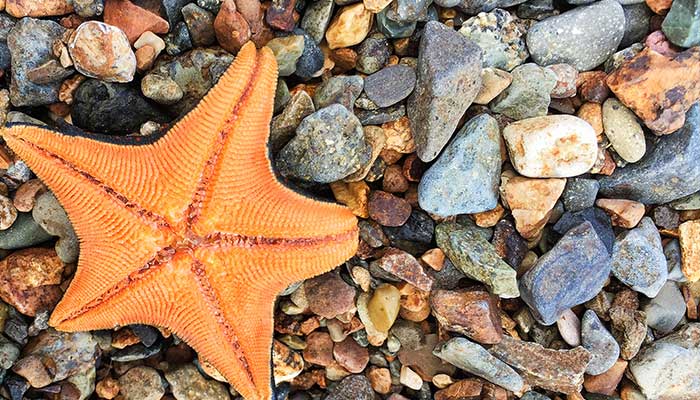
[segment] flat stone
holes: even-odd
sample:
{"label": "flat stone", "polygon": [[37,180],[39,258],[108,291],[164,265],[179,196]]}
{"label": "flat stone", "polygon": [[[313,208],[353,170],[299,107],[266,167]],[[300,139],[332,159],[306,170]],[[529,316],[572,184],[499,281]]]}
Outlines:
{"label": "flat stone", "polygon": [[367,307],[370,318],[374,327],[381,332],[388,332],[396,320],[398,316],[400,308],[400,292],[395,286],[388,284],[381,284],[374,292],[368,302]]}
{"label": "flat stone", "polygon": [[601,199],[596,200],[596,206],[602,209],[611,217],[611,221],[614,226],[630,229],[636,227],[643,217],[646,211],[645,206],[641,203],[630,200],[622,199]]}
{"label": "flat stone", "polygon": [[370,218],[384,226],[391,227],[398,227],[403,225],[409,219],[412,209],[410,203],[404,199],[387,192],[377,190],[370,193],[368,206],[368,210]]}
{"label": "flat stone", "polygon": [[624,35],[625,19],[622,7],[616,0],[604,0],[593,4],[577,7],[560,15],[544,19],[531,27],[527,35],[527,46],[534,61],[540,65],[548,65],[560,63],[566,63],[574,66],[580,71],[588,71],[601,64],[616,51]]}
{"label": "flat stone", "polygon": [[8,0],[3,4],[6,12],[16,18],[28,17],[38,17],[57,16],[67,14],[73,12],[73,7],[70,0],[44,0],[39,2],[18,0]]}
{"label": "flat stone", "polygon": [[664,19],[662,25],[663,32],[668,39],[676,45],[683,47],[691,47],[700,45],[700,3],[696,0],[674,0],[667,15]]}
{"label": "flat stone", "polygon": [[517,176],[508,179],[502,187],[503,198],[510,209],[516,224],[516,228],[524,239],[534,239],[541,233],[542,229],[549,219],[551,212],[565,187],[566,180],[561,178],[543,179],[536,179]]}
{"label": "flat stone", "polygon": [[534,266],[523,275],[520,280],[520,291],[522,299],[530,308],[535,318],[544,325],[550,325],[556,322],[564,311],[592,299],[600,291],[607,280],[610,272],[610,256],[604,244],[599,238],[590,222],[586,221],[578,226],[569,230],[550,251],[539,258]]}
{"label": "flat stone", "polygon": [[273,117],[270,126],[270,136],[269,141],[273,153],[277,152],[283,148],[294,136],[295,130],[304,118],[313,113],[315,109],[312,99],[306,91],[300,90],[295,93],[287,103],[281,113]]}
{"label": "flat stone", "polygon": [[236,10],[236,3],[232,0],[223,1],[214,21],[213,26],[217,42],[226,50],[233,53],[237,52],[242,48],[243,44],[251,39],[251,30],[249,24],[241,13]]}
{"label": "flat stone", "polygon": [[423,267],[414,256],[408,253],[399,249],[393,248],[389,248],[383,253],[382,257],[372,263],[375,266],[424,291],[430,291],[433,284],[433,279],[427,275]]}
{"label": "flat stone", "polygon": [[621,233],[616,239],[613,251],[612,272],[620,281],[633,289],[651,298],[655,297],[667,279],[668,270],[659,233],[651,218],[646,217],[641,220],[637,228]]}
{"label": "flat stone", "polygon": [[364,81],[364,89],[369,99],[373,101],[378,107],[387,107],[395,104],[409,96],[415,87],[416,77],[414,69],[408,66],[399,64],[388,66],[366,77]]}
{"label": "flat stone", "polygon": [[487,285],[492,293],[504,298],[513,298],[519,295],[516,279],[516,272],[507,264],[501,258],[496,252],[494,246],[474,230],[454,223],[442,223],[436,227],[436,240],[438,245],[455,265],[470,278],[482,282]]}
{"label": "flat stone", "polygon": [[340,365],[351,373],[362,373],[369,362],[369,352],[367,348],[359,345],[355,340],[349,337],[333,346],[333,356]]}
{"label": "flat stone", "polygon": [[364,375],[350,375],[342,380],[340,383],[330,390],[328,394],[325,398],[325,400],[372,400],[376,397],[369,381]]}
{"label": "flat stone", "polygon": [[498,189],[501,167],[501,152],[498,122],[487,114],[482,114],[467,122],[455,136],[434,164],[425,172],[418,186],[418,200],[421,208],[431,213],[442,216],[481,212],[494,209],[498,202]]}
{"label": "flat stone", "polygon": [[433,313],[438,321],[446,330],[460,333],[479,343],[488,344],[498,343],[503,336],[497,298],[485,291],[477,290],[459,289],[457,290],[437,290],[431,293],[430,302]]}
{"label": "flat stone", "polygon": [[510,367],[491,354],[481,346],[465,338],[457,337],[449,340],[435,349],[433,353],[441,359],[450,363],[467,372],[480,377],[488,381],[514,392],[519,392],[523,387],[524,383],[522,378]]}
{"label": "flat stone", "polygon": [[586,122],[580,118],[568,115],[552,115],[525,119],[508,125],[503,129],[503,134],[513,166],[522,175],[535,178],[562,177],[570,177],[583,174],[592,168],[597,158],[598,150],[596,135],[592,127]]}
{"label": "flat stone", "polygon": [[[168,22],[155,13],[139,5],[135,4],[129,0],[105,0],[105,4],[103,14],[103,19],[104,23],[115,26],[124,31],[130,43],[134,43],[144,32],[149,31],[158,34],[164,34],[169,31],[170,27]],[[181,10],[186,3],[178,4],[177,15],[181,18]],[[164,0],[168,3],[173,3],[173,0]]]}
{"label": "flat stone", "polygon": [[681,258],[681,268],[684,275],[689,281],[694,282],[700,280],[700,220],[692,220],[682,223],[679,227],[679,239],[682,257]]}
{"label": "flat stone", "polygon": [[491,354],[513,367],[524,375],[525,380],[529,385],[562,393],[570,393],[581,392],[584,372],[591,358],[590,352],[580,346],[570,350],[558,350],[548,349],[536,343],[519,340],[505,335],[502,341],[488,349]]}
{"label": "flat stone", "polygon": [[657,296],[650,300],[642,309],[647,315],[647,325],[660,335],[664,335],[670,333],[678,325],[685,315],[686,309],[686,305],[685,300],[680,290],[675,282],[668,280],[662,287]]}
{"label": "flat stone", "polygon": [[557,81],[556,74],[549,69],[544,68],[532,63],[528,63],[519,66],[511,71],[512,81],[510,85],[490,103],[490,107],[493,112],[499,113],[516,120],[546,115],[550,102],[550,94],[556,85]]}
{"label": "flat stone", "polygon": [[316,109],[320,109],[336,103],[340,104],[352,112],[354,103],[362,91],[364,82],[360,76],[354,75],[350,76],[336,75],[325,81],[315,89],[313,98]]}
{"label": "flat stone", "polygon": [[584,314],[581,323],[581,332],[582,346],[588,350],[591,355],[591,359],[586,369],[586,373],[590,375],[599,375],[610,369],[614,365],[618,358],[620,353],[620,348],[611,333],[607,330],[593,310],[587,310]]}
{"label": "flat stone", "polygon": [[482,48],[482,64],[484,68],[490,67],[509,71],[523,63],[529,56],[523,36],[526,32],[525,26],[519,19],[503,9],[497,8],[487,13],[483,12],[464,21],[459,32]]}
{"label": "flat stone", "polygon": [[24,213],[20,212],[12,225],[7,229],[0,232],[0,249],[9,250],[19,249],[36,245],[48,241],[52,236],[48,233],[32,218],[31,213]]}
{"label": "flat stone", "polygon": [[223,383],[213,380],[206,379],[193,364],[189,363],[167,371],[164,375],[176,400],[227,400],[231,398]]}
{"label": "flat stone", "polygon": [[482,85],[479,92],[474,100],[474,104],[486,105],[507,88],[512,83],[512,75],[508,72],[492,68],[483,68],[481,74]]}
{"label": "flat stone", "polygon": [[700,382],[697,378],[697,372],[700,368],[700,323],[690,323],[672,334],[656,341],[644,348],[629,364],[629,373],[648,399],[692,399],[700,390]]}
{"label": "flat stone", "polygon": [[21,313],[33,317],[39,312],[45,310],[52,310],[62,296],[62,291],[59,286],[62,281],[63,264],[53,249],[34,248],[14,252],[0,262],[0,298],[12,306]]}
{"label": "flat stone", "polygon": [[561,198],[562,201],[566,210],[572,212],[580,211],[593,206],[595,203],[599,188],[599,184],[597,180],[588,178],[572,178],[567,180],[565,188]]}
{"label": "flat stone", "polygon": [[603,196],[617,198],[622,198],[639,201],[645,204],[659,204],[669,202],[691,194],[700,190],[700,105],[695,104],[688,112],[685,125],[675,133],[658,139],[656,145],[648,150],[643,158],[636,163],[628,165],[623,168],[617,168],[613,174],[600,180],[601,187],[600,191]]}
{"label": "flat stone", "polygon": [[616,99],[612,98],[608,98],[603,105],[603,122],[606,136],[610,141],[617,154],[626,161],[632,163],[639,161],[644,155],[646,151],[646,144],[642,126],[638,123],[635,114]]}
{"label": "flat stone", "polygon": [[407,103],[407,112],[416,143],[418,157],[424,161],[432,161],[447,143],[455,130],[461,117],[476,96],[481,86],[481,48],[454,30],[436,21],[430,21],[425,26],[419,47],[416,88]]}
{"label": "flat stone", "polygon": [[375,33],[364,39],[356,49],[357,55],[357,62],[355,67],[357,71],[366,74],[373,74],[388,64],[391,53],[390,45],[386,37],[381,33]]}

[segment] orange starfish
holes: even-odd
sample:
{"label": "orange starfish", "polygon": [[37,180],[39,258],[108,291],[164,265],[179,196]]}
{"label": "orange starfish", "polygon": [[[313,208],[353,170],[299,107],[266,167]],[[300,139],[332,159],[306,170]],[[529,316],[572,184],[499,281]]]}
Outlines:
{"label": "orange starfish", "polygon": [[267,399],[272,397],[270,357],[273,329],[273,306],[276,295],[289,284],[329,270],[354,255],[358,241],[356,218],[344,207],[307,198],[288,189],[276,180],[266,151],[277,72],[275,57],[267,47],[259,51],[250,43],[243,47],[233,64],[198,106],[163,135],[156,137],[111,138],[99,135],[61,134],[36,126],[13,126],[3,131],[6,142],[53,191],[65,208],[80,239],[80,258],[74,280],[50,318],[50,325],[65,331],[109,329],[137,322],[169,328],[188,343],[223,374],[246,399]]}

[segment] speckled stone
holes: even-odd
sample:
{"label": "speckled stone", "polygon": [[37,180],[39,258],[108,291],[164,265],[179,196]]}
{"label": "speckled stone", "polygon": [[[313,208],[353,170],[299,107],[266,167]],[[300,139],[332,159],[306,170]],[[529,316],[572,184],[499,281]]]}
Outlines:
{"label": "speckled stone", "polygon": [[355,75],[349,76],[337,75],[330,78],[317,87],[313,97],[314,103],[317,109],[323,108],[335,103],[341,104],[351,112],[353,109],[354,103],[362,91],[364,82],[362,77]]}
{"label": "speckled stone", "polygon": [[388,66],[366,77],[364,81],[364,89],[367,97],[379,107],[388,107],[395,104],[409,96],[415,86],[416,77],[414,69],[408,66],[399,64]]}
{"label": "speckled stone", "polygon": [[464,22],[459,32],[476,43],[483,50],[482,64],[484,68],[489,67],[510,71],[525,61],[529,55],[523,37],[526,31],[524,24],[516,17],[512,16],[507,10],[496,9],[487,13],[480,13]]}
{"label": "speckled stone", "polygon": [[626,161],[632,163],[639,161],[644,155],[646,151],[646,145],[644,132],[634,113],[626,107],[618,100],[614,98],[608,98],[604,103],[602,108],[603,114],[603,121],[605,134],[617,154]]}
{"label": "speckled stone", "polygon": [[380,33],[377,33],[369,36],[356,47],[357,57],[356,70],[365,74],[372,74],[378,71],[382,68],[387,65],[391,53],[389,43],[384,35]]}
{"label": "speckled stone", "polygon": [[322,41],[327,27],[330,21],[334,7],[334,0],[316,0],[308,3],[301,21],[301,28],[311,36],[317,44]]}
{"label": "speckled stone", "polygon": [[481,114],[464,125],[437,160],[424,174],[418,186],[418,200],[421,208],[431,213],[442,216],[482,212],[494,209],[498,202],[498,187],[500,179],[501,161],[499,129],[497,121],[487,114]]}
{"label": "speckled stone", "polygon": [[574,177],[567,180],[565,188],[561,198],[566,210],[572,212],[580,211],[594,206],[599,188],[599,182],[595,179]]}
{"label": "speckled stone", "polygon": [[586,373],[590,375],[598,375],[603,373],[612,367],[618,359],[620,352],[619,346],[610,332],[607,330],[593,310],[587,310],[584,314],[581,323],[581,334],[582,346],[588,350],[591,355],[591,359],[586,369]]}
{"label": "speckled stone", "polygon": [[550,70],[531,63],[527,63],[517,67],[511,72],[512,78],[511,84],[499,95],[491,102],[490,107],[493,112],[500,113],[510,118],[517,120],[533,117],[546,115],[550,102],[550,94],[556,85],[557,81],[556,74]]}
{"label": "speckled stone", "polygon": [[297,60],[294,74],[299,77],[306,80],[313,78],[322,68],[324,64],[324,55],[320,48],[311,36],[303,30],[297,28],[292,32],[296,35],[302,35],[304,38],[303,52]]}
{"label": "speckled stone", "polygon": [[610,256],[604,244],[598,236],[590,222],[586,221],[566,233],[553,248],[538,259],[536,264],[520,278],[520,291],[522,299],[530,308],[535,318],[544,325],[553,325],[563,312],[572,307],[590,300],[600,291],[607,280],[610,272]]}
{"label": "speckled stone", "polygon": [[560,15],[551,17],[537,23],[529,29],[527,36],[527,46],[534,61],[540,65],[547,65],[559,63],[571,64],[580,71],[588,71],[601,64],[616,51],[624,34],[625,19],[622,7],[617,0],[603,0],[596,3],[575,8]]}
{"label": "speckled stone", "polygon": [[273,52],[277,61],[279,75],[283,77],[293,74],[296,70],[296,65],[304,50],[304,35],[291,35],[289,36],[275,38],[269,41],[267,45]]}
{"label": "speckled stone", "polygon": [[674,0],[669,11],[664,20],[662,25],[662,29],[667,38],[673,43],[682,47],[690,47],[700,45],[700,2],[697,0]]}
{"label": "speckled stone", "polygon": [[456,31],[438,22],[430,21],[425,26],[419,48],[416,88],[408,100],[407,110],[416,143],[418,157],[425,161],[432,161],[447,143],[455,130],[461,116],[477,95],[481,85],[481,49]]}
{"label": "speckled stone", "polygon": [[324,400],[374,400],[375,394],[369,381],[364,375],[350,375],[342,380],[332,389],[328,393]]}
{"label": "speckled stone", "polygon": [[647,314],[647,325],[660,335],[671,333],[684,317],[686,310],[686,304],[683,295],[675,282],[668,280],[662,287],[657,296],[650,300],[650,302],[643,306],[642,310]]}
{"label": "speckled stone", "polygon": [[645,2],[641,2],[634,4],[625,4],[621,2],[625,18],[625,29],[623,37],[618,48],[624,49],[637,42],[643,42],[650,29],[650,20],[653,14]]}

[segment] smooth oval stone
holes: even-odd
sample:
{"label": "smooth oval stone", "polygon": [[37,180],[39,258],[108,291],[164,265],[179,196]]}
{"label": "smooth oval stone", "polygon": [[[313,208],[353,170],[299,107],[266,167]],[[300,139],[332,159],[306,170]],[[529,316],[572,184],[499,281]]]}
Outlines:
{"label": "smooth oval stone", "polygon": [[431,213],[443,216],[481,212],[491,210],[497,206],[501,164],[499,128],[496,120],[487,114],[482,114],[472,119],[462,128],[433,165],[424,174],[418,186],[418,200],[421,208]]}
{"label": "smooth oval stone", "polygon": [[674,281],[669,280],[663,286],[656,296],[641,309],[647,314],[647,325],[660,335],[668,334],[679,324],[686,312],[686,304],[683,295]]}
{"label": "smooth oval stone", "polygon": [[536,264],[520,278],[520,289],[521,297],[529,307],[536,320],[544,325],[552,325],[557,321],[563,312],[592,298],[600,291],[607,280],[610,272],[610,257],[604,244],[598,236],[590,222],[586,221],[567,232],[551,250],[538,259]]}
{"label": "smooth oval stone", "polygon": [[580,71],[588,71],[601,64],[616,51],[624,35],[625,19],[622,7],[617,0],[603,0],[594,4],[578,7],[560,15],[548,18],[533,25],[528,32],[526,41],[528,49],[534,61],[540,65],[548,65],[562,63],[571,64]]}
{"label": "smooth oval stone", "polygon": [[519,173],[528,177],[538,178],[553,177],[571,177],[585,173],[593,166],[597,158],[598,150],[596,135],[592,127],[585,121],[577,117],[568,115],[552,115],[548,116],[530,118],[515,122],[506,126],[502,132],[514,167]]}
{"label": "smooth oval stone", "polygon": [[432,161],[447,143],[457,127],[461,117],[478,93],[481,85],[481,48],[451,28],[435,21],[430,21],[425,26],[419,47],[416,88],[407,103],[407,113],[413,133],[419,158],[424,161]]}
{"label": "smooth oval stone", "polygon": [[591,360],[586,369],[586,373],[590,375],[598,375],[603,373],[612,367],[618,359],[620,352],[619,346],[610,332],[604,326],[595,312],[591,310],[587,310],[584,314],[581,323],[581,332],[582,346],[588,350],[591,354]]}
{"label": "smooth oval stone", "polygon": [[18,213],[17,218],[9,228],[0,232],[0,249],[11,250],[24,248],[36,245],[47,241],[53,237],[48,233],[37,223],[33,220],[31,213]]}
{"label": "smooth oval stone", "polygon": [[700,190],[700,104],[696,103],[687,111],[685,125],[673,134],[660,137],[655,145],[647,151],[644,157],[636,163],[628,165],[623,168],[616,168],[612,175],[601,179],[601,194],[606,197],[630,199],[647,204],[660,204],[669,202],[694,193]]}
{"label": "smooth oval stone", "polygon": [[635,228],[624,232],[617,237],[613,249],[612,271],[616,278],[634,290],[651,298],[655,297],[665,282],[668,276],[667,263],[663,251],[660,235],[651,218],[645,216]]}
{"label": "smooth oval stone", "polygon": [[405,65],[392,65],[384,68],[366,77],[364,81],[364,89],[368,98],[374,102],[377,106],[382,108],[391,106],[408,97],[414,89],[416,80],[416,75],[414,69]]}
{"label": "smooth oval stone", "polygon": [[639,161],[644,155],[646,151],[646,144],[643,130],[634,113],[615,98],[608,98],[603,105],[603,122],[605,134],[610,141],[617,154],[626,161],[632,163]]}

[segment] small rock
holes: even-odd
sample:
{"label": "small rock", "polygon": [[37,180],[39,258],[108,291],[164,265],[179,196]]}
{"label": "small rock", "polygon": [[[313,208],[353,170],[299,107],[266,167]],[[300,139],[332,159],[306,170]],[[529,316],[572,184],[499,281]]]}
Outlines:
{"label": "small rock", "polygon": [[400,383],[405,386],[409,387],[411,389],[416,390],[420,390],[423,384],[423,381],[419,375],[408,367],[406,366],[402,366],[400,372]]}
{"label": "small rock", "polygon": [[398,316],[400,305],[400,293],[393,285],[387,284],[383,284],[374,291],[367,305],[370,318],[375,328],[386,333],[391,327]]}
{"label": "small rock", "polygon": [[476,96],[481,86],[480,66],[481,62],[481,49],[475,44],[450,28],[436,21],[430,21],[425,26],[419,46],[416,88],[407,103],[407,112],[416,143],[418,157],[424,161],[432,161],[447,143],[458,124],[461,116]]}
{"label": "small rock", "polygon": [[328,319],[331,319],[350,310],[354,306],[355,290],[351,286],[345,283],[337,274],[330,272],[305,281],[304,286],[305,293],[309,303],[310,310],[314,313]]}
{"label": "small rock", "polygon": [[523,275],[520,281],[520,291],[522,299],[530,308],[535,318],[544,325],[550,325],[557,321],[563,312],[572,307],[592,299],[602,288],[608,278],[610,271],[610,257],[604,244],[598,236],[590,222],[587,221],[568,231],[551,250],[538,259],[535,265]]}
{"label": "small rock", "polygon": [[581,336],[582,346],[588,350],[591,355],[591,359],[586,369],[586,373],[590,375],[599,375],[607,371],[617,362],[620,352],[620,348],[618,344],[610,333],[602,323],[595,312],[591,310],[587,310],[584,314],[581,323]]}
{"label": "small rock", "polygon": [[525,27],[517,17],[513,17],[508,11],[498,8],[488,13],[482,12],[477,15],[466,20],[463,24],[459,32],[482,48],[482,64],[484,68],[496,68],[509,71],[523,63],[529,56],[523,35],[527,32]]}
{"label": "small rock", "polygon": [[28,247],[39,244],[51,239],[51,236],[35,222],[30,213],[19,213],[13,224],[7,229],[0,232],[0,249],[11,250]]}
{"label": "small rock", "polygon": [[375,394],[369,381],[364,375],[351,375],[346,377],[330,391],[324,400],[374,400]]}
{"label": "small rock", "polygon": [[303,357],[305,361],[314,364],[324,366],[330,366],[333,362],[333,350],[334,344],[329,333],[316,331],[309,334],[306,339],[306,346],[303,351]]}
{"label": "small rock", "polygon": [[616,340],[620,346],[620,355],[622,359],[629,360],[633,359],[637,354],[647,335],[646,314],[642,311],[638,311],[634,309],[621,306],[613,305],[609,311],[611,321],[612,333]]}
{"label": "small rock", "polygon": [[377,20],[377,28],[387,37],[395,39],[411,37],[415,32],[417,25],[417,21],[410,21],[400,22],[389,18],[389,6],[376,14]]}
{"label": "small rock", "polygon": [[598,375],[587,375],[584,379],[584,387],[588,393],[594,393],[603,394],[607,396],[613,396],[627,368],[628,362],[620,359],[615,362],[612,367],[603,373]]}
{"label": "small rock", "polygon": [[301,56],[304,49],[304,39],[303,35],[292,35],[284,37],[278,37],[271,40],[266,44],[274,53],[277,61],[279,73],[280,76],[289,76],[295,72],[297,62]]}
{"label": "small rock", "polygon": [[399,278],[424,291],[430,291],[433,284],[433,279],[427,275],[421,264],[410,254],[401,250],[394,248],[387,249],[379,260],[373,262],[372,265],[377,267]]}
{"label": "small rock", "polygon": [[185,23],[188,29],[192,43],[196,47],[208,46],[216,42],[216,34],[214,28],[214,15],[210,12],[192,3],[191,3],[184,6],[181,11]]}
{"label": "small rock", "polygon": [[315,111],[313,101],[306,91],[300,90],[295,93],[287,103],[282,113],[272,118],[270,129],[270,138],[269,140],[272,151],[275,153],[282,149],[293,137],[296,128],[304,118],[311,114]]}
{"label": "small rock", "polygon": [[681,292],[675,282],[668,280],[662,287],[656,296],[641,309],[647,314],[647,325],[660,335],[664,335],[670,333],[679,323],[682,320],[686,310],[685,300]]}
{"label": "small rock", "polygon": [[323,82],[316,90],[313,97],[316,109],[320,109],[335,103],[341,104],[351,112],[353,109],[353,105],[362,91],[364,82],[362,78],[356,75],[350,76],[336,75]]}
{"label": "small rock", "polygon": [[20,356],[20,348],[15,344],[3,336],[0,336],[0,369],[5,370],[10,369],[15,362]]}
{"label": "small rock", "polygon": [[558,82],[556,76],[551,70],[544,68],[532,63],[527,63],[517,67],[511,72],[512,80],[510,85],[490,103],[490,107],[493,112],[499,113],[516,120],[539,116],[546,116],[550,101],[550,94]]}
{"label": "small rock", "polygon": [[402,225],[407,221],[411,214],[411,205],[406,200],[383,191],[377,190],[370,193],[368,208],[370,218],[384,226],[391,227],[397,227]]}
{"label": "small rock", "polygon": [[566,183],[566,179],[534,179],[516,176],[507,180],[502,189],[504,200],[510,209],[516,224],[517,231],[526,239],[535,239],[549,219],[551,212],[564,189]]}
{"label": "small rock", "polygon": [[681,269],[686,278],[691,282],[695,282],[700,280],[700,220],[692,220],[682,223],[679,227],[679,239],[682,257],[681,258]]}
{"label": "small rock", "polygon": [[6,12],[16,18],[28,17],[41,17],[65,15],[74,11],[70,1],[66,0],[45,0],[38,2],[18,0],[7,0],[2,3]]}
{"label": "small rock", "polygon": [[188,50],[192,49],[192,43],[186,24],[182,21],[177,23],[173,29],[165,36],[164,40],[166,44],[166,53],[172,56],[176,56]]}
{"label": "small rock", "polygon": [[413,90],[416,82],[416,77],[414,69],[408,66],[401,64],[388,66],[365,78],[364,83],[364,89],[369,99],[373,101],[378,107],[388,107],[397,103],[409,96]]}
{"label": "small rock", "polygon": [[169,77],[156,74],[147,74],[141,81],[141,90],[144,96],[160,104],[168,105],[176,103],[182,99],[184,95],[184,93],[176,81],[175,81]]}
{"label": "small rock", "polygon": [[616,0],[605,0],[592,4],[578,7],[574,9],[538,22],[529,29],[527,36],[527,46],[534,61],[540,65],[547,65],[559,63],[566,63],[575,67],[580,71],[588,71],[601,64],[616,51],[624,35],[625,19],[622,7]]}
{"label": "small rock", "polygon": [[507,220],[503,219],[496,224],[492,241],[498,255],[504,259],[511,267],[518,270],[528,251],[527,243],[517,232],[513,223]]}
{"label": "small rock", "polygon": [[302,29],[312,37],[316,43],[320,43],[323,40],[324,34],[330,22],[333,13],[334,5],[334,0],[317,0],[307,4],[300,26]]}
{"label": "small rock", "polygon": [[165,378],[169,384],[173,395],[176,400],[226,400],[230,399],[229,392],[223,384],[214,380],[208,380],[201,374],[193,364],[189,363],[172,370],[165,372]]}
{"label": "small rock", "polygon": [[482,282],[487,285],[492,293],[504,298],[513,298],[519,295],[516,279],[516,272],[500,258],[492,244],[487,241],[475,231],[461,226],[455,223],[442,223],[436,227],[436,241],[438,245],[455,265],[470,278]]}
{"label": "small rock", "polygon": [[[133,3],[129,0],[105,0],[103,19],[104,23],[120,28],[126,35],[130,43],[134,43],[144,32],[149,31],[158,34],[163,34],[168,33],[170,27],[167,21],[154,13]],[[181,5],[176,13],[180,16]]]}
{"label": "small rock", "polygon": [[603,127],[602,112],[602,108],[601,104],[593,102],[586,102],[580,106],[576,114],[576,115],[590,124],[597,136],[603,133],[604,129]]}
{"label": "small rock", "polygon": [[294,29],[293,34],[304,36],[304,42],[303,51],[296,64],[295,71],[295,75],[303,79],[310,79],[316,76],[318,72],[322,70],[325,58],[324,54],[313,38],[301,29]]}
{"label": "small rock", "polygon": [[356,70],[365,74],[372,74],[378,71],[388,64],[391,53],[388,41],[384,35],[380,33],[376,33],[366,38],[357,48],[357,57]]}
{"label": "small rock", "polygon": [[360,346],[356,341],[351,338],[347,338],[338,344],[337,342],[333,348],[333,356],[340,365],[351,373],[361,373],[367,365],[369,361],[369,353],[367,348]]}
{"label": "small rock", "polygon": [[667,279],[667,266],[659,233],[650,217],[646,217],[641,220],[637,228],[624,232],[617,237],[613,250],[612,271],[616,278],[633,289],[651,298],[655,297]]}
{"label": "small rock", "polygon": [[463,334],[479,343],[488,344],[498,343],[502,337],[502,330],[497,298],[485,291],[460,289],[458,290],[437,290],[432,292],[430,302],[433,313],[441,326],[450,331],[457,332]]}
{"label": "small rock", "polygon": [[488,211],[496,208],[498,197],[498,186],[501,168],[501,150],[498,124],[496,120],[487,114],[482,114],[469,121],[457,134],[438,159],[424,174],[418,186],[418,200],[421,207],[428,212],[442,216]]}
{"label": "small rock", "polygon": [[130,369],[123,375],[119,377],[119,393],[123,396],[125,400],[159,400],[165,393],[161,376],[155,369],[145,366],[137,366]]}
{"label": "small rock", "polygon": [[468,398],[479,398],[484,386],[483,382],[477,379],[468,378],[470,379],[465,379],[452,383],[447,387],[436,392],[434,398],[436,400],[454,400]]}
{"label": "small rock", "polygon": [[56,198],[51,192],[45,192],[37,197],[36,204],[32,212],[32,217],[46,233],[55,236],[59,238],[55,246],[56,253],[63,263],[69,264],[74,263],[78,260],[79,248],[79,244],[78,239],[65,211]]}
{"label": "small rock", "polygon": [[599,187],[598,181],[594,179],[582,178],[572,178],[567,180],[565,188],[561,198],[566,210],[572,212],[580,211],[587,208],[592,207],[595,203]]}
{"label": "small rock", "polygon": [[559,318],[557,321],[557,327],[562,338],[569,346],[574,347],[581,345],[581,325],[580,321],[574,312],[570,310],[566,310]]}
{"label": "small rock", "polygon": [[638,202],[622,199],[598,199],[595,204],[606,212],[611,217],[612,225],[627,228],[634,228],[639,222],[645,214],[645,208],[643,204]]}
{"label": "small rock", "polygon": [[488,381],[514,392],[520,392],[524,384],[523,380],[514,370],[494,356],[478,344],[472,342],[465,338],[457,337],[449,340],[436,348],[433,352],[439,358],[452,364],[465,371],[485,379]]}
{"label": "small rock", "polygon": [[514,167],[520,174],[530,177],[540,178],[553,177],[569,177],[583,174],[593,167],[597,157],[598,149],[596,136],[591,126],[582,119],[567,115],[552,115],[548,116],[529,118],[515,122],[506,126],[502,132]]}
{"label": "small rock", "polygon": [[391,391],[392,382],[390,370],[387,368],[372,368],[368,371],[367,376],[374,391],[381,394],[389,394]]}
{"label": "small rock", "polygon": [[618,48],[622,49],[627,48],[632,45],[639,42],[643,42],[650,30],[650,19],[653,13],[644,1],[636,4],[622,4],[625,17],[625,32]]}
{"label": "small rock", "polygon": [[217,42],[226,50],[232,53],[237,53],[248,40],[250,40],[252,32],[248,23],[242,14],[236,10],[236,5],[234,0],[224,0],[219,11],[214,20],[213,26]]}
{"label": "small rock", "polygon": [[506,89],[512,83],[512,75],[508,72],[492,68],[483,68],[481,74],[482,85],[477,95],[474,100],[474,104],[486,105]]}
{"label": "small rock", "polygon": [[626,161],[632,163],[639,161],[644,155],[646,151],[646,146],[643,129],[632,112],[616,99],[612,98],[608,98],[603,105],[603,122],[606,136],[610,141],[617,154]]}
{"label": "small rock", "polygon": [[104,10],[104,0],[67,0],[73,6],[75,13],[82,17],[93,17],[98,16],[102,14]]}
{"label": "small rock", "polygon": [[2,278],[0,288],[0,298],[11,305],[21,313],[30,316],[35,316],[40,310],[51,310],[58,302],[63,294],[60,288],[62,274],[64,265],[53,250],[40,248],[33,248],[15,252],[0,262],[0,274]]}
{"label": "small rock", "polygon": [[336,14],[327,29],[325,35],[327,41],[330,49],[336,49],[342,47],[349,47],[358,44],[363,41],[369,32],[372,24],[372,13],[363,6],[362,2],[342,7]]}
{"label": "small rock", "polygon": [[698,4],[697,0],[674,0],[667,15],[664,19],[662,25],[663,32],[670,41],[676,45],[687,48],[700,45],[700,33],[697,31],[700,26],[700,15],[698,12]]}

